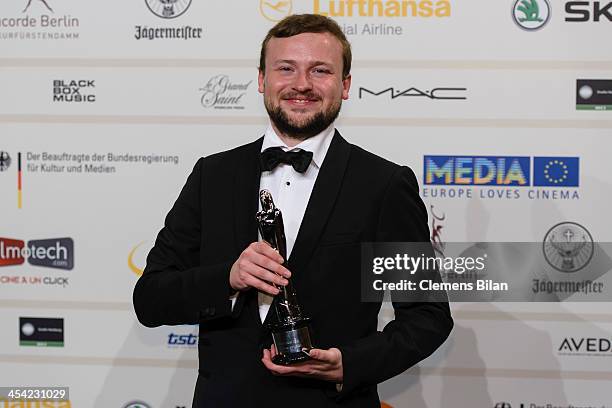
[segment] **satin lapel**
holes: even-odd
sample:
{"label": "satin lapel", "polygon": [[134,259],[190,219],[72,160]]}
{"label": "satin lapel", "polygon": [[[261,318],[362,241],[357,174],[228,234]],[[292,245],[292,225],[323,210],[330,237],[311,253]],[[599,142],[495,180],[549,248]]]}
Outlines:
{"label": "satin lapel", "polygon": [[237,167],[234,194],[234,223],[237,254],[241,253],[249,244],[257,240],[257,225],[255,216],[258,209],[258,193],[261,173],[259,161],[259,155],[263,139],[261,138],[247,146],[240,163],[234,163]]}
{"label": "satin lapel", "polygon": [[293,273],[297,272],[296,279],[300,279],[299,270],[305,267],[318,243],[333,208],[340,189],[350,154],[350,144],[336,131],[317,177],[289,260],[288,259],[289,268]]}
{"label": "satin lapel", "polygon": [[[233,208],[236,252],[238,256],[250,243],[257,241],[258,236],[256,219],[255,217],[258,210],[259,188],[261,171],[259,161],[259,154],[262,146],[263,138],[261,138],[247,146],[240,161],[234,164],[237,166],[234,190],[234,197]],[[261,325],[257,303],[257,300],[253,301],[253,293],[250,291],[239,296],[238,301],[247,308],[257,323]]]}

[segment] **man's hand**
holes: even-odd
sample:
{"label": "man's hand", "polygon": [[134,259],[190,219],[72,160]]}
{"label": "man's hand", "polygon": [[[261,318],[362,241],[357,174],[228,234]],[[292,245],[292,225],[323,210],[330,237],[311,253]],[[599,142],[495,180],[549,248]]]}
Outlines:
{"label": "man's hand", "polygon": [[336,348],[331,348],[327,350],[319,349],[312,349],[309,353],[311,359],[306,361],[290,365],[290,366],[277,365],[272,362],[272,358],[277,354],[274,344],[270,350],[264,348],[263,353],[262,362],[274,375],[287,376],[294,376],[324,380],[337,383],[343,383],[343,376],[342,355],[340,350]]}
{"label": "man's hand", "polygon": [[231,288],[238,291],[245,291],[252,287],[260,291],[273,296],[277,295],[280,291],[271,284],[284,286],[289,282],[284,278],[288,278],[292,275],[289,270],[282,266],[283,260],[282,256],[276,251],[266,242],[254,242],[249,245],[241,254],[232,267],[230,272],[229,281]]}

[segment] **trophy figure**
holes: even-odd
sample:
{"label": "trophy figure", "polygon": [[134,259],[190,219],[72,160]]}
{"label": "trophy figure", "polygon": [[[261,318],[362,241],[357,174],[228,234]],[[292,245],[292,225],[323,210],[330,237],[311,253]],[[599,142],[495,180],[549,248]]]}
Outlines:
{"label": "trophy figure", "polygon": [[[310,335],[309,323],[310,319],[302,315],[301,309],[298,303],[295,290],[289,278],[287,286],[276,286],[280,291],[272,303],[278,319],[266,326],[271,330],[274,344],[276,348],[277,354],[272,360],[275,364],[288,365],[310,359],[308,351],[313,348]],[[282,214],[275,206],[270,192],[266,190],[261,190],[260,197],[262,211],[258,212],[256,216],[261,237],[275,249],[286,260],[282,266],[286,266],[287,251]]]}

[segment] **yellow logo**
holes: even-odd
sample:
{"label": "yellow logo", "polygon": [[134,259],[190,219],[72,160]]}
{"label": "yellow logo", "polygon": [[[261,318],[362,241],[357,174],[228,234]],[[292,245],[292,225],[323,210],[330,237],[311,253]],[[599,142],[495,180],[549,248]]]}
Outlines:
{"label": "yellow logo", "polygon": [[33,400],[27,401],[23,400],[9,401],[3,397],[0,397],[0,408],[71,408],[71,403],[69,400],[63,401],[45,401]]}
{"label": "yellow logo", "polygon": [[277,22],[281,20],[291,14],[292,10],[292,0],[260,0],[260,11],[262,15],[267,19],[273,22]]}
{"label": "yellow logo", "polygon": [[383,401],[381,403],[381,408],[393,408],[392,406]]}
{"label": "yellow logo", "polygon": [[136,254],[138,250],[146,241],[143,241],[136,245],[129,253],[127,263],[128,261],[128,266],[130,270],[138,276],[141,276],[143,273],[143,269],[137,266],[135,262],[134,261],[135,254]]}
{"label": "yellow logo", "polygon": [[314,0],[314,13],[325,16],[336,17],[410,17],[449,17],[451,14],[451,9],[450,0]]}

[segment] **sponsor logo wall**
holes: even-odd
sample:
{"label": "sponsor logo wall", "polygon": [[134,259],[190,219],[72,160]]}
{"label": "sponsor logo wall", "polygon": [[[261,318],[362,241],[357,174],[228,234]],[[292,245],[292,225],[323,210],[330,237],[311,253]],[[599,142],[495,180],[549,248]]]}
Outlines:
{"label": "sponsor logo wall", "polygon": [[[335,0],[215,2],[140,0],[121,5],[55,0],[17,0],[3,5],[0,20],[0,323],[7,336],[0,336],[0,364],[9,376],[3,384],[69,385],[71,401],[48,406],[156,408],[189,406],[197,372],[198,326],[176,326],[148,329],[137,323],[131,304],[132,288],[146,265],[146,256],[196,159],[260,138],[268,121],[256,81],[260,41],[273,23],[292,13],[315,12],[336,19],[354,46],[351,98],[344,103],[338,126],[347,140],[414,170],[429,214],[431,239],[440,254],[450,242],[532,242],[545,260],[545,271],[532,270],[534,295],[563,302],[452,304],[456,322],[452,338],[429,359],[379,387],[383,407],[457,407],[612,406],[612,401],[604,391],[612,377],[609,365],[612,341],[608,303],[587,301],[597,293],[550,293],[554,281],[573,282],[589,267],[598,271],[579,282],[585,288],[612,287],[610,256],[602,248],[612,240],[610,154],[612,150],[612,52],[604,45],[612,30],[612,3],[605,1],[516,0],[469,2],[450,0]],[[381,311],[380,328],[394,316],[387,303]]]}

